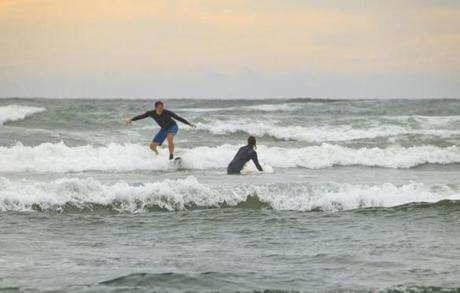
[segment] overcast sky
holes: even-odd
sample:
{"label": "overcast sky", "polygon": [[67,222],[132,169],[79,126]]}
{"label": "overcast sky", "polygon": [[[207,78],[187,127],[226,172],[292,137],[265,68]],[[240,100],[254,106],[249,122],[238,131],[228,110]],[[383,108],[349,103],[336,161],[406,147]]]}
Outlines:
{"label": "overcast sky", "polygon": [[160,0],[0,0],[0,97],[64,97],[185,98],[280,98],[303,97],[326,98],[460,98],[460,0],[330,0],[226,0],[190,1]]}

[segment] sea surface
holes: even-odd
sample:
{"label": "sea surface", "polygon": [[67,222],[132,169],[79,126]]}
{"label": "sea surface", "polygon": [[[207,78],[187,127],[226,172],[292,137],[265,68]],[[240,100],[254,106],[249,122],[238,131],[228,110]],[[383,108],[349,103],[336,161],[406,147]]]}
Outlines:
{"label": "sea surface", "polygon": [[[157,157],[147,147],[158,128],[150,118],[125,126],[120,120],[152,109],[154,100],[0,99],[0,292],[254,292],[291,292],[460,292],[460,100],[321,100],[309,99],[273,100],[166,100],[166,107],[197,125],[196,130],[182,124],[176,139],[177,152],[182,158],[182,169],[168,162],[166,146]],[[258,137],[258,157],[268,172],[256,173],[249,164],[246,175],[226,176],[226,165],[250,134]]]}

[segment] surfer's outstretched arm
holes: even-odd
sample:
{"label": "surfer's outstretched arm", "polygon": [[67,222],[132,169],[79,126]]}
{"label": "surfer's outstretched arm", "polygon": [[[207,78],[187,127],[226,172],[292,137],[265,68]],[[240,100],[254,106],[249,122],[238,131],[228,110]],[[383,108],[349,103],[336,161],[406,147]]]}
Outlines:
{"label": "surfer's outstretched arm", "polygon": [[152,116],[152,112],[154,111],[148,111],[143,114],[139,115],[138,115],[132,118],[131,117],[131,121],[133,121],[140,120],[145,118],[150,117]]}
{"label": "surfer's outstretched arm", "polygon": [[127,124],[127,125],[131,123],[133,121],[134,121],[146,118],[151,116],[152,115],[152,111],[148,111],[143,114],[139,115],[138,115],[132,118],[126,118],[122,120]]}
{"label": "surfer's outstretched arm", "polygon": [[171,111],[167,110],[170,114],[173,119],[174,117],[174,119],[179,121],[192,127],[195,128],[196,126],[185,119],[183,118]]}
{"label": "surfer's outstretched arm", "polygon": [[258,160],[257,152],[254,151],[251,158],[254,163],[259,171],[263,171],[263,170]]}

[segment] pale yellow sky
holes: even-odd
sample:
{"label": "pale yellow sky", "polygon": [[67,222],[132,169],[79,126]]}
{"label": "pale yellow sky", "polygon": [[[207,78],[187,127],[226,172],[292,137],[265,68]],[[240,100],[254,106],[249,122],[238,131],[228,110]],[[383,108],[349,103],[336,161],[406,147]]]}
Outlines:
{"label": "pale yellow sky", "polygon": [[0,0],[0,96],[107,97],[291,97],[295,96],[334,97],[441,97],[460,98],[460,1],[450,0],[360,1],[356,0],[316,1],[287,0],[281,1],[244,1],[104,0]]}

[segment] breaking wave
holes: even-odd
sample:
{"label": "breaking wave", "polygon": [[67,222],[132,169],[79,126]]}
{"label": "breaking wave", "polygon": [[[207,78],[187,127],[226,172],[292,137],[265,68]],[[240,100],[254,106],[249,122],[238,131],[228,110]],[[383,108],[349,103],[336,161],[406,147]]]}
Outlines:
{"label": "breaking wave", "polygon": [[9,105],[0,107],[0,125],[4,124],[6,122],[21,120],[22,120],[31,115],[42,112],[46,111],[46,109],[42,107],[25,106],[12,104],[13,105]]}
{"label": "breaking wave", "polygon": [[[95,170],[104,171],[167,170],[172,167],[165,154],[166,150],[162,148],[160,156],[155,156],[147,147],[137,144],[120,144],[112,143],[105,146],[96,146],[90,145],[70,147],[62,143],[44,143],[37,146],[25,146],[19,143],[11,147],[0,147],[0,172],[79,172]],[[460,163],[460,148],[456,146],[446,147],[427,146],[375,148],[361,148],[357,149],[331,144],[321,144],[323,145],[300,148],[287,148],[258,146],[259,160],[275,168],[293,168],[298,167],[315,169],[336,166],[345,166],[358,165],[374,167],[399,168],[409,168],[425,164],[443,164]],[[192,169],[199,170],[225,168],[233,157],[238,147],[233,145],[223,145],[216,147],[201,147],[179,150],[184,169]]]}
{"label": "breaking wave", "polygon": [[393,207],[413,203],[435,203],[448,200],[460,200],[459,186],[445,185],[426,186],[420,183],[414,182],[399,186],[389,183],[378,185],[357,185],[338,183],[304,184],[288,184],[230,187],[213,187],[201,184],[195,177],[190,176],[184,179],[169,180],[133,185],[123,181],[107,184],[91,178],[86,179],[64,178],[49,182],[15,181],[0,177],[0,211],[55,211],[59,212],[76,211],[96,212],[100,210],[135,213],[153,211],[175,211],[191,209],[225,208],[232,207],[255,209],[266,208],[281,210],[312,211],[339,211],[372,207]]}
{"label": "breaking wave", "polygon": [[[240,112],[243,111],[249,111],[272,112],[280,112],[295,111],[303,108],[306,103],[287,103],[283,104],[264,104],[245,106],[231,107],[199,108],[179,108],[178,111],[191,112],[195,112],[199,113],[202,112],[209,112],[232,111],[236,111]],[[310,103],[315,105],[319,103],[317,103]]]}
{"label": "breaking wave", "polygon": [[[372,123],[372,125],[365,127],[355,127],[351,124],[347,124],[332,126],[305,126],[281,125],[280,123],[255,122],[244,119],[233,121],[227,121],[217,120],[210,123],[197,123],[198,128],[208,131],[215,135],[223,135],[232,134],[240,132],[258,136],[270,136],[277,139],[284,140],[290,140],[310,142],[322,142],[345,141],[360,139],[371,139],[383,137],[392,137],[400,135],[424,135],[445,138],[460,135],[460,131],[455,129],[441,129],[432,127],[446,126],[450,126],[460,121],[460,116],[449,117],[399,116],[397,117],[384,117],[386,123]],[[405,125],[390,124],[387,120]]]}

